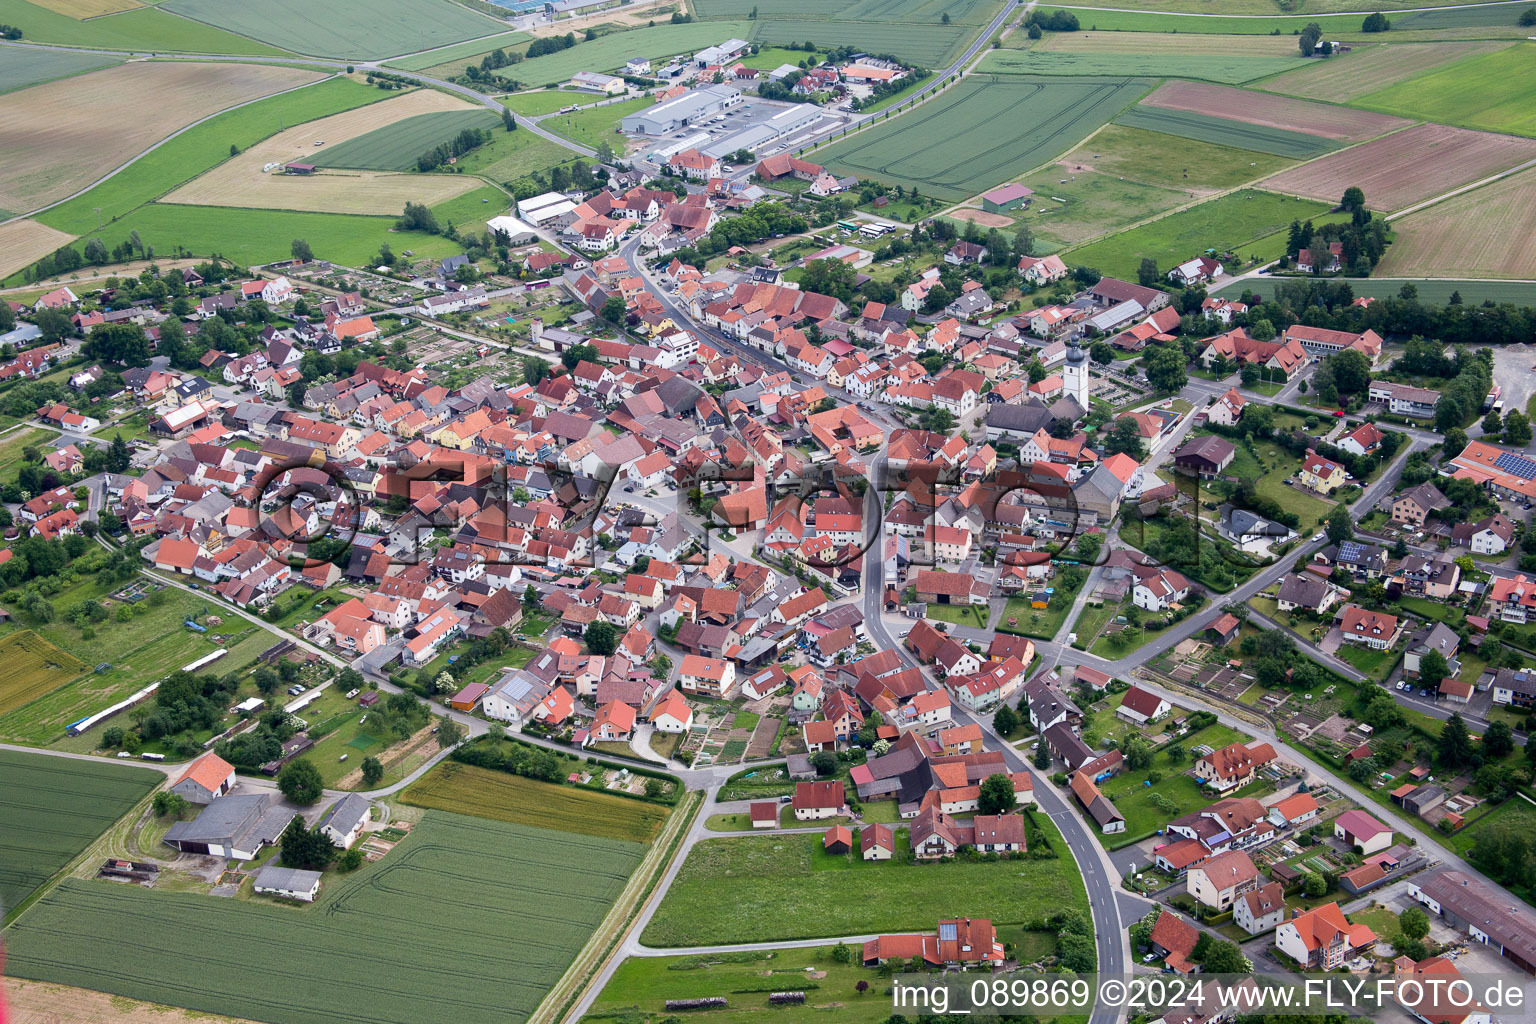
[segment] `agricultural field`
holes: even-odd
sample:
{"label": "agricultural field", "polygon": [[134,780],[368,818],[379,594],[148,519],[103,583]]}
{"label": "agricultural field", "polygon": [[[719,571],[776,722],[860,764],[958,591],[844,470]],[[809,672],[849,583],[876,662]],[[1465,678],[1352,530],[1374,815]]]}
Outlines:
{"label": "agricultural field", "polygon": [[1296,159],[1318,156],[1336,147],[1334,143],[1316,136],[1267,126],[1262,126],[1191,111],[1173,110],[1139,104],[1116,119],[1115,124],[1156,132],[1183,139],[1223,146],[1240,145],[1246,150]]}
{"label": "agricultural field", "polygon": [[1486,54],[1466,58],[1379,90],[1358,96],[1352,102],[1357,106],[1469,127],[1536,137],[1536,44],[1526,43]]}
{"label": "agricultural field", "polygon": [[283,51],[215,27],[180,18],[153,7],[143,7],[86,21],[22,0],[0,0],[0,22],[21,28],[27,41],[65,44],[76,47],[195,54],[284,55]]}
{"label": "agricultural field", "polygon": [[49,254],[73,240],[73,236],[46,226],[33,219],[11,221],[0,225],[0,280]]}
{"label": "agricultural field", "polygon": [[[320,166],[327,168],[344,168],[383,171],[410,171],[416,169],[418,156],[452,139],[465,129],[502,130],[501,119],[491,111],[479,108],[418,114],[325,148],[323,152],[312,159]],[[416,96],[442,96],[434,92],[417,92]],[[375,108],[383,112],[390,104],[382,104]]]}
{"label": "agricultural field", "polygon": [[1266,80],[1260,87],[1266,91],[1331,102],[1346,103],[1362,95],[1395,85],[1419,74],[1455,61],[1504,49],[1513,44],[1505,41],[1482,41],[1421,44],[1376,45],[1320,62],[1309,62],[1306,67]]}
{"label": "agricultural field", "polygon": [[1300,59],[1242,57],[1193,57],[1129,52],[1075,51],[1037,48],[1028,50],[1002,49],[990,51],[979,66],[979,71],[997,74],[1084,76],[1139,76],[1153,78],[1175,76],[1229,84],[1241,84],[1291,69],[1300,63]]}
{"label": "agricultural field", "polygon": [[373,59],[398,55],[506,32],[506,25],[448,0],[326,0],[322,4],[300,0],[270,0],[257,6],[236,0],[167,0],[162,9],[190,19],[212,25],[298,53],[343,58]]}
{"label": "agricultural field", "polygon": [[707,1012],[711,1024],[751,1024],[759,1020],[780,1021],[785,1018],[785,1008],[769,1006],[768,995],[776,987],[806,992],[805,1013],[834,1015],[851,1024],[878,1024],[890,1015],[887,1000],[860,997],[855,985],[862,980],[874,985],[875,973],[857,962],[837,963],[831,945],[795,949],[671,957],[630,957],[620,965],[590,1008],[589,1022],[610,1019],[636,1007],[651,1020],[664,1018],[666,1000],[726,996],[729,1007]]}
{"label": "agricultural field", "polygon": [[618,152],[623,153],[628,141],[617,131],[622,118],[653,106],[654,100],[646,96],[607,105],[587,108],[568,114],[551,116],[540,122],[540,127],[579,144],[595,149],[604,142],[608,142]]}
{"label": "agricultural field", "polygon": [[[1453,293],[1459,293],[1465,304],[1479,304],[1488,301],[1526,306],[1536,306],[1536,283],[1524,281],[1472,281],[1373,277],[1369,279],[1338,278],[1351,286],[1356,296],[1384,297],[1397,295],[1404,284],[1413,284],[1422,303],[1445,304]],[[1212,293],[1236,297],[1245,288],[1261,296],[1272,297],[1283,279],[1264,277],[1242,281],[1227,288],[1217,287]]]}
{"label": "agricultural field", "polygon": [[[407,200],[434,206],[474,189],[479,183],[466,175],[428,175],[326,170],[305,176],[263,172],[265,166],[290,162],[324,163],[330,150],[314,145],[365,141],[369,137],[429,112],[476,113],[466,103],[435,90],[417,90],[394,99],[347,111],[289,129],[240,153],[164,197],[166,203],[365,215],[400,215]],[[487,112],[491,120],[499,124],[499,119]],[[410,153],[411,162],[421,149]]]}
{"label": "agricultural field", "polygon": [[1242,257],[1272,258],[1284,252],[1284,231],[1293,219],[1316,219],[1328,211],[1328,205],[1249,189],[1225,195],[1125,232],[1069,251],[1067,262],[1095,267],[1107,275],[1133,279],[1142,258],[1151,257],[1164,267],[1171,267],[1208,248],[1235,251]]}
{"label": "agricultural field", "polygon": [[7,48],[5,61],[0,64],[0,93],[7,92],[64,78],[107,67],[119,63],[117,58],[105,55],[23,48]]}
{"label": "agricultural field", "polygon": [[1447,277],[1530,278],[1536,262],[1536,170],[1527,170],[1394,221],[1396,239],[1377,268],[1382,277]]}
{"label": "agricultural field", "polygon": [[1322,158],[1278,174],[1261,183],[1267,189],[1335,202],[1350,185],[1362,188],[1372,209],[1388,212],[1402,209],[1535,158],[1536,141],[1434,124],[1422,124]]}
{"label": "agricultural field", "polygon": [[1088,908],[1081,879],[1056,830],[1043,815],[1035,815],[1036,825],[1063,855],[1049,859],[928,865],[896,862],[877,863],[823,854],[820,833],[707,839],[694,846],[642,936],[644,944],[657,948],[838,936],[931,928],[934,920],[946,916],[986,913],[999,924],[1039,925],[1059,908]]}
{"label": "agricultural field", "polygon": [[5,677],[0,682],[0,716],[47,693],[72,679],[87,668],[85,664],[66,651],[54,645],[31,630],[21,630],[0,638],[0,662],[6,665]]}
{"label": "agricultural field", "polygon": [[1347,142],[1363,141],[1397,128],[1407,127],[1409,122],[1403,119],[1302,100],[1208,84],[1177,81],[1165,83],[1143,101],[1143,106],[1186,111]]}
{"label": "agricultural field", "polygon": [[[500,73],[529,87],[567,82],[579,70],[607,72],[621,68],[628,59],[638,56],[657,58],[693,52],[731,37],[746,38],[751,23],[743,21],[674,25],[664,24],[601,35],[595,40],[578,42],[574,47],[510,65]],[[427,69],[427,73],[437,76],[461,75],[467,63],[478,63],[483,55],[498,46],[486,46],[477,54],[441,62]],[[526,51],[526,45],[518,45],[518,51]]]}
{"label": "agricultural field", "polygon": [[501,97],[503,103],[517,114],[532,117],[553,113],[567,106],[592,102],[591,94],[572,90],[554,89],[544,89],[523,92]]}
{"label": "agricultural field", "polygon": [[7,824],[0,836],[0,907],[13,912],[30,894],[70,862],[145,795],[165,780],[162,772],[136,766],[98,763],[23,752],[0,751],[0,775],[6,782],[0,789],[0,816]]}
{"label": "agricultural field", "polygon": [[[823,47],[851,45],[873,53],[891,53],[931,69],[946,67],[999,11],[997,0],[857,0],[786,0],[774,3],[769,11],[757,14],[752,36],[741,35],[765,46],[811,41]],[[694,5],[701,18],[747,18],[758,5],[749,0],[703,0]]]}
{"label": "agricultural field", "polygon": [[[1136,11],[1116,2],[1113,9],[1074,6],[1084,29],[1209,35],[1244,34],[1295,36],[1308,23],[1317,22],[1329,38],[1348,42],[1381,43],[1384,37],[1361,32],[1362,14],[1334,15],[1315,13],[1288,16],[1275,14],[1272,6],[1247,14],[1236,12],[1231,3],[1221,3],[1221,9],[1199,14],[1186,11]],[[1437,39],[1519,37],[1529,34],[1516,24],[1522,5],[1485,3],[1466,6],[1393,12],[1390,6],[1374,6],[1389,15],[1392,27],[1390,40],[1395,43],[1407,36],[1415,41],[1432,32]]]}
{"label": "agricultural field", "polygon": [[26,456],[26,450],[30,447],[42,452],[53,448],[52,442],[61,435],[51,428],[30,426],[8,431],[0,437],[0,482],[14,482]]}
{"label": "agricultural field", "polygon": [[475,64],[485,54],[495,49],[513,47],[520,43],[530,42],[531,37],[525,32],[508,32],[496,35],[472,40],[393,59],[385,63],[388,66],[410,71],[419,71],[460,60],[467,64],[473,57]]}
{"label": "agricultural field", "polygon": [[87,19],[141,8],[147,5],[137,0],[35,0],[37,5],[75,19]]}
{"label": "agricultural field", "polygon": [[[607,913],[645,851],[640,846],[432,811],[383,859],[348,875],[329,875],[314,906],[298,908],[68,880],[19,919],[8,936],[7,974],[85,987],[200,1011],[297,1024],[341,1024],[361,1019],[388,1024],[410,1024],[447,1015],[460,1024],[494,1024],[527,1018]],[[250,969],[277,948],[304,965],[304,985],[274,985],[270,972]],[[153,973],[121,971],[106,952],[132,933],[137,956],[158,965]],[[388,970],[379,969],[381,952],[407,950],[410,956],[388,956]],[[422,942],[424,928],[453,941]]]}
{"label": "agricultural field", "polygon": [[1308,62],[1299,55],[1293,37],[1251,35],[1214,36],[1173,32],[1084,31],[1067,33],[1048,33],[1041,41],[1031,41],[1025,32],[1014,32],[1004,40],[1005,50],[990,56],[984,69],[1003,71],[1016,67],[1037,69],[1035,73],[1164,75],[1228,83],[1241,83],[1303,66]]}
{"label": "agricultural field", "polygon": [[1037,248],[1042,252],[1068,247],[1119,229],[1188,201],[1189,194],[1089,170],[1078,171],[1067,167],[1064,160],[1018,180],[1036,191],[1036,197],[1027,209],[1011,213],[1017,223],[1029,226],[1037,238]]}
{"label": "agricultural field", "polygon": [[1263,177],[1287,166],[1291,161],[1283,157],[1199,141],[1113,123],[1100,130],[1057,163],[1069,173],[1084,169],[1148,184],[1184,191],[1192,195],[1229,188]]}
{"label": "agricultural field", "polygon": [[[1274,17],[1275,5],[1271,0],[1141,0],[1137,7],[1149,11],[1220,15],[1261,16],[1268,20]],[[1314,0],[1306,6],[1313,16],[1358,9],[1359,5],[1351,0]],[[1103,0],[1097,3],[1092,0],[1074,0],[1074,9],[1078,11],[1080,17],[1094,17],[1096,6],[1120,6],[1119,0]],[[1371,6],[1390,15],[1401,9],[1411,9],[1421,4],[1422,0],[1384,0]],[[1463,0],[1466,5],[1476,5],[1487,0]],[[1351,20],[1359,21],[1360,16],[1352,14]],[[1455,6],[1455,0],[1451,0],[1450,6]]]}
{"label": "agricultural field", "polygon": [[[186,62],[129,63],[10,94],[0,106],[0,150],[7,154],[0,172],[0,208],[25,212],[65,197],[82,188],[186,124],[223,108],[319,80],[319,73],[293,68]],[[145,104],[145,96],[155,96],[155,103]]]}
{"label": "agricultural field", "polygon": [[401,799],[408,804],[512,823],[644,844],[653,840],[670,814],[665,806],[569,785],[556,785],[502,772],[451,761],[441,763],[405,791]]}
{"label": "agricultural field", "polygon": [[[970,76],[919,107],[819,151],[814,159],[839,171],[920,189],[925,194],[956,202],[1061,154],[1130,104],[1147,87],[1142,81],[1078,79],[1068,81],[1006,76]],[[960,163],[952,158],[954,152],[975,155]]]}

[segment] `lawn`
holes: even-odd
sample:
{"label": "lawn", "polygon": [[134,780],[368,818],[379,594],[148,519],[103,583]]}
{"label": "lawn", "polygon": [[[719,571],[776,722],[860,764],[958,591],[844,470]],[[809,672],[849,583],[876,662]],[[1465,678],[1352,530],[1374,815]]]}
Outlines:
{"label": "lawn", "polygon": [[1457,832],[1445,838],[1445,842],[1463,856],[1467,855],[1485,829],[1496,824],[1510,825],[1517,831],[1529,835],[1536,830],[1536,807],[1517,796],[1483,813],[1475,812],[1470,822]]}
{"label": "lawn", "polygon": [[[859,964],[857,955],[850,964],[835,961],[831,945],[798,949],[680,957],[631,957],[623,962],[594,1001],[584,1021],[628,1016],[636,1009],[648,1020],[664,1019],[667,1000],[725,996],[730,1006],[706,1012],[707,1019],[718,1024],[749,1024],[758,1020],[783,1021],[787,1013],[832,1014],[853,1024],[877,1024],[889,1016],[890,1001],[855,991],[860,980],[875,984],[875,973]],[[793,1010],[768,1005],[770,990],[806,991],[806,1004]]]}
{"label": "lawn", "polygon": [[473,151],[456,163],[463,173],[479,175],[498,182],[508,183],[535,171],[545,171],[559,164],[577,159],[576,155],[566,147],[525,130],[520,129],[512,132],[499,132],[494,135],[492,142]]}
{"label": "lawn", "polygon": [[[821,150],[814,159],[837,170],[908,187],[949,200],[962,200],[1058,156],[1145,93],[1147,82],[1085,78],[1065,80],[1009,76],[986,78],[972,75],[928,102]],[[960,151],[974,156],[957,162],[951,156]]]}
{"label": "lawn", "polygon": [[574,105],[582,105],[593,102],[592,94],[583,92],[559,89],[542,89],[540,90],[521,92],[502,97],[502,102],[516,113],[528,116],[537,116],[553,113],[567,106]]}
{"label": "lawn", "polygon": [[[1214,801],[1216,797],[1199,785],[1195,779],[1162,762],[1159,757],[1155,770],[1162,774],[1161,780],[1148,787],[1148,771],[1126,772],[1100,783],[1101,792],[1113,802],[1126,820],[1125,832],[1108,839],[1117,848],[1140,840],[1162,828],[1176,818],[1200,809]],[[1177,809],[1164,811],[1153,804],[1153,799],[1171,800]]]}
{"label": "lawn", "polygon": [[606,142],[622,153],[625,140],[617,132],[621,118],[645,109],[655,103],[651,97],[640,97],[616,103],[584,109],[568,114],[551,116],[541,121],[539,127],[595,150],[601,143]]}
{"label": "lawn", "polygon": [[1036,192],[1035,200],[1024,210],[1012,213],[1017,223],[1027,225],[1036,234],[1036,252],[1080,244],[1168,210],[1193,198],[1190,193],[1152,185],[1118,174],[1098,173],[1090,157],[1098,152],[1095,136],[1068,156],[1036,172],[1016,179]]}
{"label": "lawn", "polygon": [[[1142,626],[1125,624],[1120,631],[1130,639],[1123,647],[1110,639],[1112,634],[1108,633],[1096,640],[1089,649],[1090,653],[1096,654],[1107,659],[1114,660],[1143,647],[1147,643],[1155,640],[1178,623],[1152,629],[1144,624],[1150,620],[1157,621],[1161,619],[1160,615],[1143,611],[1141,615]],[[1128,598],[1118,606],[1111,606],[1111,621],[1114,616],[1126,614],[1136,606]],[[1080,634],[1079,643],[1083,640]]]}
{"label": "lawn", "polygon": [[46,455],[53,447],[49,443],[60,436],[58,431],[46,428],[27,427],[6,433],[0,441],[0,482],[15,482],[20,468],[25,464],[24,451],[30,447],[35,448],[39,455]]}
{"label": "lawn", "polygon": [[1247,150],[1298,159],[1317,156],[1337,148],[1331,141],[1316,136],[1267,125],[1261,125],[1185,110],[1139,105],[1116,118],[1116,124],[1144,129],[1196,141],[1227,146],[1237,145]]}
{"label": "lawn", "polygon": [[530,41],[530,35],[522,32],[508,32],[503,34],[475,39],[388,61],[387,66],[413,71],[418,71],[459,60],[469,63],[472,59],[477,64],[482,56],[494,49],[510,47]]}
{"label": "lawn", "polygon": [[[984,914],[1000,924],[1042,925],[1058,909],[1088,910],[1085,892],[1073,860],[1065,855],[1050,859],[932,864],[865,862],[858,858],[833,858],[822,853],[820,834],[712,838],[695,845],[642,936],[643,943],[656,947],[737,943],[929,929],[937,918]],[[1036,827],[1049,836],[1055,850],[1065,850],[1059,834],[1044,815],[1035,815]]]}
{"label": "lawn", "polygon": [[1433,121],[1526,136],[1536,136],[1536,44],[1527,43],[1487,54],[1468,57],[1380,90],[1353,99],[1354,106]]}
{"label": "lawn", "polygon": [[1268,260],[1284,253],[1285,229],[1293,219],[1316,219],[1327,212],[1327,205],[1246,189],[1198,205],[1103,240],[1070,250],[1064,256],[1069,264],[1093,266],[1106,275],[1134,279],[1142,258],[1150,257],[1168,268],[1211,247],[1220,252],[1237,251],[1242,259]]}
{"label": "lawn", "polygon": [[1201,56],[1183,56],[1167,54],[1069,51],[1046,49],[999,49],[988,52],[977,72],[1009,75],[1084,76],[1107,76],[1176,77],[1228,84],[1240,84],[1298,68],[1305,63],[1301,57]]}
{"label": "lawn", "polygon": [[0,775],[6,782],[0,789],[0,819],[7,824],[0,842],[0,909],[11,914],[38,888],[73,859],[145,795],[165,780],[161,772],[140,767],[66,759],[45,755],[0,750]]}
{"label": "lawn", "polygon": [[1074,601],[1082,583],[1069,589],[1062,587],[1058,578],[1054,592],[1049,599],[1049,607],[1043,610],[1033,609],[1031,597],[1009,597],[996,628],[998,632],[1010,633],[1042,639],[1053,639],[1063,623]]}
{"label": "lawn", "polygon": [[988,611],[987,607],[968,605],[940,605],[929,603],[925,609],[925,618],[960,625],[985,628]]}
{"label": "lawn", "polygon": [[649,844],[656,836],[670,813],[666,806],[569,785],[558,785],[450,761],[441,763],[403,792],[402,802],[521,825],[549,828],[607,839]]}
{"label": "lawn", "polygon": [[[494,1024],[527,1018],[586,943],[646,851],[639,845],[431,811],[385,858],[348,875],[329,876],[315,905],[301,908],[148,890],[99,882],[67,881],[20,918],[7,935],[7,972],[15,976],[85,987],[202,1012],[297,1024],[336,1024],[361,1020],[390,1024],[408,1024],[450,1016],[460,1024]],[[250,969],[276,948],[303,965],[302,983],[274,984],[270,971]],[[112,953],[131,934],[135,955],[157,965],[154,971],[125,971]],[[426,924],[451,941],[422,942]]]}
{"label": "lawn", "polygon": [[[284,51],[229,32],[172,15],[151,6],[82,21],[22,0],[0,0],[0,22],[20,28],[26,41],[62,44],[73,47],[121,50],[203,54],[283,55]],[[16,51],[7,49],[7,62]]]}
{"label": "lawn", "polygon": [[506,25],[447,0],[269,0],[257,6],[232,0],[166,0],[163,9],[295,52],[338,58],[376,59],[506,32]]}
{"label": "lawn", "polygon": [[1112,123],[1106,126],[1061,162],[1069,171],[1077,165],[1086,165],[1098,172],[1171,189],[1227,189],[1265,176],[1291,165],[1290,158],[1168,135],[1161,132]]}
{"label": "lawn", "polygon": [[490,110],[478,109],[420,114],[342,142],[325,150],[317,161],[321,166],[389,171],[411,171],[417,168],[417,158],[441,144],[451,141],[465,129],[502,132],[501,118]]}
{"label": "lawn", "polygon": [[1384,681],[1387,675],[1398,660],[1399,652],[1391,650],[1377,650],[1353,644],[1341,644],[1337,652],[1337,656],[1377,682]]}
{"label": "lawn", "polygon": [[0,67],[0,93],[6,92],[71,76],[109,66],[118,62],[113,56],[50,50],[17,48],[7,50],[6,61]]}

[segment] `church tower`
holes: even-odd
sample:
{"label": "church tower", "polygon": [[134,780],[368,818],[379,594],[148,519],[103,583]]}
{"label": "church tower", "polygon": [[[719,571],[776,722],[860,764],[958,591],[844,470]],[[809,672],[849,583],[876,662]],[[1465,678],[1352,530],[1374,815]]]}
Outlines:
{"label": "church tower", "polygon": [[1084,410],[1090,409],[1089,392],[1089,365],[1087,355],[1074,338],[1070,345],[1062,371],[1064,394],[1073,397]]}

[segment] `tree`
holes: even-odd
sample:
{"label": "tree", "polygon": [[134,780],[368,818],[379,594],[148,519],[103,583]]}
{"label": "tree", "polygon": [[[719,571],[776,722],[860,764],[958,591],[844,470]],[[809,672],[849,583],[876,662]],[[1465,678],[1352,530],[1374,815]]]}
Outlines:
{"label": "tree", "polygon": [[466,729],[448,716],[441,717],[436,728],[437,741],[440,749],[448,749],[457,745],[464,737]]}
{"label": "tree", "polygon": [[1027,32],[1028,38],[1032,40],[1037,40],[1041,39],[1043,35],[1043,31],[1039,24],[1031,22],[1028,27]]}
{"label": "tree", "polygon": [[1155,389],[1161,392],[1172,392],[1180,390],[1187,384],[1188,378],[1185,369],[1185,359],[1181,349],[1171,346],[1160,348],[1148,358],[1146,372],[1147,379]]}
{"label": "tree", "polygon": [[821,777],[827,777],[832,775],[837,771],[838,763],[837,755],[830,751],[823,750],[811,755],[810,762],[817,775]]}
{"label": "tree", "polygon": [[1308,873],[1304,885],[1304,892],[1306,896],[1314,898],[1325,895],[1327,891],[1327,884],[1321,875],[1314,873]]}
{"label": "tree", "polygon": [[375,756],[370,755],[364,758],[361,764],[361,772],[364,783],[370,786],[375,786],[381,781],[384,775],[384,769],[380,760]]}
{"label": "tree", "polygon": [[1019,727],[1019,715],[1010,704],[1002,703],[994,714],[993,727],[1000,735],[1007,736],[1013,733]]}
{"label": "tree", "polygon": [[1458,769],[1472,765],[1476,759],[1476,755],[1469,730],[1462,716],[1456,711],[1446,722],[1437,745],[1437,755],[1442,766],[1448,769]]}
{"label": "tree", "polygon": [[517,123],[515,118],[510,109],[503,108],[502,115],[502,121],[505,131],[510,132],[514,131],[517,127]]}
{"label": "tree", "polygon": [[1202,965],[1204,972],[1210,974],[1247,974],[1253,970],[1253,965],[1242,953],[1241,949],[1235,942],[1223,941],[1214,941],[1206,952]]}
{"label": "tree", "polygon": [[1524,447],[1532,441],[1532,429],[1529,421],[1523,412],[1517,409],[1510,412],[1504,417],[1503,430],[1503,439],[1506,444],[1517,447]]}
{"label": "tree", "polygon": [[832,955],[834,961],[841,964],[846,964],[851,962],[852,958],[851,948],[842,942],[838,942],[833,948]]}
{"label": "tree", "polygon": [[1350,539],[1353,535],[1353,521],[1348,508],[1344,504],[1334,505],[1327,518],[1325,527],[1328,539],[1331,543],[1338,544]]}
{"label": "tree", "polygon": [[316,803],[323,793],[324,785],[318,769],[308,758],[300,758],[288,763],[279,773],[277,779],[278,788],[286,799],[297,804],[307,805]]}
{"label": "tree", "polygon": [[611,655],[616,650],[620,635],[616,627],[612,624],[602,620],[598,620],[591,623],[586,629],[583,636],[584,641],[592,653],[603,656]]}
{"label": "tree", "polygon": [[1512,728],[1505,721],[1493,721],[1484,734],[1482,740],[1482,749],[1485,757],[1491,760],[1501,760],[1513,752],[1515,746]]}
{"label": "tree", "polygon": [[1485,436],[1497,436],[1501,434],[1503,429],[1502,416],[1498,409],[1491,409],[1482,421],[1481,427]]}
{"label": "tree", "polygon": [[1527,27],[1536,25],[1536,7],[1523,11],[1518,20],[1518,25]]}
{"label": "tree", "polygon": [[1334,382],[1339,391],[1351,394],[1359,393],[1368,390],[1371,376],[1371,363],[1369,358],[1359,351],[1348,349],[1328,357],[1328,362],[1332,371]]}
{"label": "tree", "polygon": [[978,813],[990,815],[1004,814],[1015,809],[1017,800],[1013,782],[1009,775],[999,773],[988,776],[981,785],[978,800]]}
{"label": "tree", "polygon": [[162,817],[170,816],[180,820],[189,807],[189,802],[181,794],[173,793],[168,790],[163,790],[156,793],[153,802],[153,806],[155,814]]}
{"label": "tree", "polygon": [[1052,763],[1051,754],[1049,749],[1043,738],[1037,743],[1034,756],[1032,762],[1035,768],[1042,771],[1049,769]]}
{"label": "tree", "polygon": [[1450,671],[1448,662],[1444,655],[1438,650],[1431,650],[1420,658],[1419,679],[1422,686],[1432,689],[1437,689],[1441,681],[1449,675]]}
{"label": "tree", "polygon": [[1114,348],[1107,342],[1101,340],[1093,343],[1090,348],[1090,355],[1093,361],[1101,365],[1107,365],[1114,361],[1115,355]]}
{"label": "tree", "polygon": [[1299,34],[1298,39],[1298,46],[1302,57],[1311,57],[1322,34],[1321,26],[1316,21],[1307,24]]}
{"label": "tree", "polygon": [[302,816],[295,815],[283,832],[279,841],[282,862],[287,867],[308,870],[322,870],[332,862],[340,851],[321,830],[307,828]]}
{"label": "tree", "polygon": [[1140,261],[1138,272],[1138,283],[1145,287],[1155,287],[1160,282],[1161,277],[1157,261],[1149,257],[1143,257]]}
{"label": "tree", "polygon": [[306,240],[295,238],[291,244],[291,255],[293,259],[308,262],[314,259],[313,253],[309,244]]}
{"label": "tree", "polygon": [[1130,735],[1122,745],[1121,750],[1127,767],[1133,770],[1143,770],[1152,764],[1154,752],[1150,742],[1140,735]]}
{"label": "tree", "polygon": [[1377,11],[1367,16],[1362,23],[1362,33],[1376,33],[1388,31],[1390,27],[1390,22],[1385,15]]}
{"label": "tree", "polygon": [[621,325],[625,322],[626,306],[624,299],[618,295],[610,295],[604,302],[601,308],[601,318],[615,325]]}
{"label": "tree", "polygon": [[1399,916],[1399,928],[1403,936],[1411,940],[1422,940],[1429,934],[1430,924],[1427,914],[1421,907],[1411,906],[1404,909]]}
{"label": "tree", "polygon": [[1124,453],[1139,462],[1145,459],[1146,454],[1138,423],[1133,417],[1126,416],[1116,420],[1104,438],[1103,447],[1106,454]]}
{"label": "tree", "polygon": [[1351,186],[1345,190],[1340,202],[1340,207],[1346,212],[1352,213],[1365,209],[1365,197],[1362,189],[1356,186]]}
{"label": "tree", "polygon": [[941,25],[949,25],[951,21],[950,16],[948,12],[943,12],[941,19]]}

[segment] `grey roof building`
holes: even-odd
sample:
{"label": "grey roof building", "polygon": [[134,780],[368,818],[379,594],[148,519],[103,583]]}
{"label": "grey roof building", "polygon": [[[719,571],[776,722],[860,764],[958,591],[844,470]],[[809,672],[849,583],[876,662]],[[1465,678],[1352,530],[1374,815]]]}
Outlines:
{"label": "grey roof building", "polygon": [[276,840],[291,819],[292,811],[274,802],[270,794],[241,794],[225,796],[213,801],[193,821],[173,823],[162,841],[184,853],[243,859],[254,857],[261,847]]}
{"label": "grey roof building", "polygon": [[267,893],[312,903],[318,892],[322,876],[320,872],[269,865],[261,868],[254,878],[254,890],[259,893]]}
{"label": "grey roof building", "polygon": [[362,826],[368,819],[372,805],[369,799],[355,793],[349,793],[333,803],[315,826],[325,833],[338,846],[349,848],[355,841]]}

